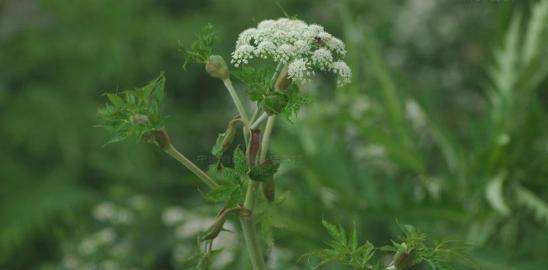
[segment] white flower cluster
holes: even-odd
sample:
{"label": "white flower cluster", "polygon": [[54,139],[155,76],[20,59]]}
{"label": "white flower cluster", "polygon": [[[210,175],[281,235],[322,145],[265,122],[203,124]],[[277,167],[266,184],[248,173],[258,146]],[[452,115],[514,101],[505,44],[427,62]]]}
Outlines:
{"label": "white flower cluster", "polygon": [[342,60],[346,53],[345,44],[339,39],[326,32],[322,26],[313,24],[309,25],[300,20],[294,20],[286,18],[281,18],[277,20],[265,20],[259,23],[256,28],[251,28],[241,32],[236,42],[236,47],[233,53],[231,62],[237,67],[247,64],[254,58],[271,59],[275,62],[288,65],[288,76],[293,80],[299,82],[308,80],[317,71],[325,71],[334,73],[337,77],[337,84],[341,86],[350,82],[351,76],[351,71],[347,64]]}

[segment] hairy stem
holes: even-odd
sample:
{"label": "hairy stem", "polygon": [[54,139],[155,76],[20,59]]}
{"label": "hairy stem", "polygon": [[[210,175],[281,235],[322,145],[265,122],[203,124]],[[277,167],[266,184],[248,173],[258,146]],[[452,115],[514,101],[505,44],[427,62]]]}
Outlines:
{"label": "hairy stem", "polygon": [[197,176],[207,185],[211,188],[213,189],[219,187],[219,186],[213,179],[197,166],[177,150],[174,146],[170,144],[170,145],[165,148],[164,151],[178,161]]}

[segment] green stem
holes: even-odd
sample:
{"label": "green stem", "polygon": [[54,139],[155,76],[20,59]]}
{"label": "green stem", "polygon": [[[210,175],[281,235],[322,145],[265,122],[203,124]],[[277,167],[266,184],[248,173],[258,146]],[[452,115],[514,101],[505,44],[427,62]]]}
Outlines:
{"label": "green stem", "polygon": [[178,161],[197,176],[207,185],[211,188],[213,189],[219,187],[219,185],[202,170],[177,150],[174,146],[170,144],[169,146],[164,149],[165,152],[174,158]]}
{"label": "green stem", "polygon": [[238,111],[244,125],[243,129],[243,133],[246,144],[247,143],[249,139],[249,125],[250,125],[248,116],[240,99],[234,88],[230,79],[231,78],[227,78],[223,80],[223,82],[229,93]]}
{"label": "green stem", "polygon": [[257,238],[257,234],[253,217],[253,210],[255,202],[255,197],[256,191],[258,187],[258,182],[249,180],[244,207],[250,211],[250,215],[241,216],[240,219],[244,238],[253,269],[256,270],[266,270],[266,267],[261,249]]}
{"label": "green stem", "polygon": [[276,117],[275,115],[271,115],[273,116],[268,116],[266,125],[265,130],[263,134],[259,159],[259,163],[261,163],[265,161],[269,146],[271,134]]}
{"label": "green stem", "polygon": [[[257,234],[254,221],[253,220],[253,211],[255,204],[255,197],[259,186],[259,182],[248,179],[248,187],[246,193],[244,204],[244,208],[249,209],[249,214],[240,216],[244,238],[248,251],[252,265],[254,270],[266,270],[266,267],[261,249],[257,239]],[[276,117],[274,116],[268,116],[266,126],[262,138],[261,147],[258,160],[259,164],[265,161],[270,139],[270,137]],[[272,81],[273,85],[284,65],[283,64],[279,64],[273,76]],[[256,127],[263,120],[258,119],[253,126]],[[254,120],[259,109],[259,107],[252,120]]]}
{"label": "green stem", "polygon": [[251,124],[250,129],[254,129],[258,127],[267,117],[268,116],[267,113],[262,113],[260,117]]}
{"label": "green stem", "polygon": [[[241,217],[241,221],[244,237],[251,261],[254,270],[264,270],[266,268],[260,246],[257,240],[257,235],[254,221],[253,220],[253,211],[255,203],[255,197],[259,184],[259,182],[249,180],[248,188],[246,194],[244,205],[244,207],[250,211],[252,215]],[[269,116],[266,125],[261,144],[261,150],[259,156],[259,164],[265,161],[270,139],[270,137],[275,120],[275,116]]]}

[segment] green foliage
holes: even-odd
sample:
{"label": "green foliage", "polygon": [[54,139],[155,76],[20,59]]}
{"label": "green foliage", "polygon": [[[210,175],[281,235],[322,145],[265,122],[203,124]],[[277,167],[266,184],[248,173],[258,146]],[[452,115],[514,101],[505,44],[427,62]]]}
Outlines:
{"label": "green foliage", "polygon": [[234,169],[241,175],[246,175],[248,171],[248,168],[246,156],[244,152],[243,152],[239,147],[234,150],[233,157]]}
{"label": "green foliage", "polygon": [[213,48],[214,44],[218,41],[218,35],[213,25],[212,24],[208,24],[202,28],[199,34],[196,34],[196,38],[188,48],[186,48],[181,45],[181,50],[183,54],[184,60],[182,68],[185,69],[189,63],[201,63],[205,64],[210,56],[213,54]]}
{"label": "green foliage", "polygon": [[351,232],[347,235],[344,229],[340,226],[333,225],[322,219],[322,223],[332,239],[326,243],[328,248],[306,254],[305,257],[316,257],[320,259],[320,263],[314,266],[314,268],[318,268],[327,263],[336,262],[349,266],[355,269],[368,269],[373,266],[371,259],[375,252],[375,247],[370,242],[366,242],[360,246],[355,223]]}
{"label": "green foliage", "polygon": [[233,207],[238,203],[242,201],[245,195],[245,187],[241,177],[246,175],[241,173],[237,170],[229,167],[225,167],[211,166],[208,174],[214,179],[219,182],[220,186],[212,190],[205,194],[206,199],[212,202],[221,202],[225,203],[225,207]]}
{"label": "green foliage", "polygon": [[286,105],[283,109],[282,114],[291,122],[295,121],[298,113],[302,106],[309,104],[311,100],[309,96],[299,90],[298,86],[292,83],[284,93],[287,97],[287,101]]}
{"label": "green foliage", "polygon": [[107,144],[121,141],[130,138],[138,140],[143,140],[145,135],[152,131],[158,130],[163,127],[163,118],[160,112],[160,106],[164,96],[165,77],[162,74],[141,88],[133,90],[128,90],[117,93],[106,93],[105,96],[109,99],[109,103],[99,110],[98,114],[102,122],[100,126],[105,128],[112,133],[112,137]]}
{"label": "green foliage", "polygon": [[272,89],[272,83],[271,79],[274,69],[269,67],[256,67],[244,66],[244,67],[237,69],[233,72],[233,75],[246,86],[246,92],[249,97],[252,101],[261,102],[266,94]]}
{"label": "green foliage", "polygon": [[[258,220],[268,239],[276,239],[270,260],[279,269],[295,269],[296,256],[321,247],[317,236],[325,234],[317,217],[334,215],[358,220],[361,233],[374,243],[388,243],[395,218],[420,227],[433,239],[452,235],[478,243],[472,254],[483,270],[513,269],[528,270],[544,269],[546,263],[548,179],[546,147],[547,130],[546,99],[546,17],[547,1],[436,1],[426,4],[421,1],[347,1],[334,6],[323,0],[282,4],[291,13],[306,14],[307,19],[340,34],[347,44],[348,60],[354,74],[351,85],[335,92],[320,80],[295,93],[315,100],[290,128],[277,124],[272,149],[277,156],[292,160],[277,173],[276,183],[286,199],[272,207],[259,200],[258,206],[266,208]],[[96,225],[86,210],[92,201],[124,192],[144,192],[152,194],[155,204],[169,203],[196,206],[204,201],[196,195],[191,176],[147,147],[121,144],[101,150],[102,131],[94,130],[97,89],[115,89],[114,82],[126,86],[153,76],[157,70],[165,70],[175,91],[166,105],[172,115],[170,133],[191,159],[204,152],[226,120],[226,99],[217,82],[193,70],[180,73],[181,54],[175,54],[178,39],[190,45],[195,30],[209,21],[219,26],[224,36],[218,47],[226,54],[234,48],[235,33],[250,24],[250,17],[259,20],[281,16],[277,8],[258,1],[221,1],[213,5],[197,1],[129,1],[85,0],[70,6],[63,1],[5,1],[0,24],[0,61],[7,67],[0,76],[0,172],[0,269],[58,269],[56,261],[63,259],[62,246],[79,240],[72,232],[89,233],[88,227]],[[135,238],[133,258],[146,260],[148,264],[135,264],[137,268],[179,269],[166,245],[174,238],[163,225],[121,227],[120,232],[131,232]],[[227,179],[216,196],[216,202],[243,201],[237,179],[242,175],[226,165],[220,178]],[[265,75],[263,84],[245,89],[258,102],[270,88],[270,75]],[[241,249],[225,269],[248,269],[246,250]],[[414,100],[424,119],[417,127],[406,106]],[[190,62],[203,62],[209,50],[183,56]],[[211,205],[199,209],[208,217],[216,214]],[[91,261],[98,266],[105,259],[94,256]],[[492,53],[492,45],[503,45],[498,53]],[[161,219],[157,215],[141,221],[145,223]],[[429,269],[427,261],[412,269]],[[404,239],[397,242],[401,251],[406,249]],[[436,244],[425,244],[435,250]]]}
{"label": "green foliage", "polygon": [[268,112],[271,114],[283,114],[288,120],[293,121],[302,106],[310,103],[310,99],[306,94],[299,90],[299,87],[295,83],[290,84],[286,90],[279,92],[273,92],[273,80],[272,75],[275,70],[270,67],[253,67],[245,66],[234,71],[232,74],[246,86],[246,92],[250,99],[257,102]]}
{"label": "green foliage", "polygon": [[403,236],[400,242],[393,242],[391,246],[382,247],[381,250],[394,252],[394,257],[391,264],[397,269],[406,269],[415,265],[422,264],[426,264],[432,269],[453,269],[452,265],[457,262],[464,264],[474,264],[464,253],[466,247],[457,245],[457,242],[451,241],[443,241],[433,244],[428,244],[427,235],[419,231],[415,227],[408,225],[402,225]]}
{"label": "green foliage", "polygon": [[279,162],[271,161],[267,161],[259,165],[252,167],[249,173],[249,177],[254,181],[264,182],[272,178],[277,171],[279,167]]}

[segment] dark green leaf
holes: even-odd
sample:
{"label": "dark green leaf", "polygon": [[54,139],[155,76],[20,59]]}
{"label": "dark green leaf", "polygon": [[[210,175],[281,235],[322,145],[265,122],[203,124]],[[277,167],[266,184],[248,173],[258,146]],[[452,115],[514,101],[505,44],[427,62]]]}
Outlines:
{"label": "dark green leaf", "polygon": [[249,173],[249,177],[254,181],[264,182],[268,180],[276,173],[278,169],[280,164],[276,162],[268,162],[268,161],[260,165],[253,167],[252,168]]}
{"label": "dark green leaf", "polygon": [[234,151],[233,156],[234,168],[239,174],[243,175],[247,174],[248,169],[247,164],[247,162],[245,154],[240,148],[236,148]]}

